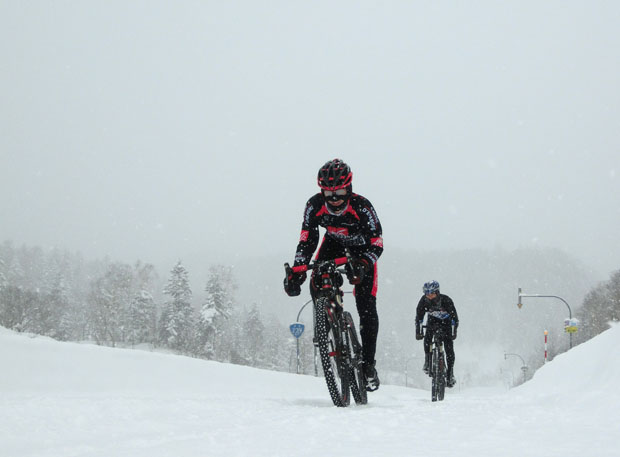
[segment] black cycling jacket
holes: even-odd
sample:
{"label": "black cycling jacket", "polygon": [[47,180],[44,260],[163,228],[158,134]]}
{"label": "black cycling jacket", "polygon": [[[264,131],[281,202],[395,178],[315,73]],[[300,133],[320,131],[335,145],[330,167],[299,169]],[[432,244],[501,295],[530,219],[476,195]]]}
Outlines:
{"label": "black cycling jacket", "polygon": [[416,322],[419,323],[423,322],[425,312],[429,314],[427,325],[445,324],[450,326],[453,322],[457,327],[459,322],[456,309],[452,299],[448,296],[440,293],[436,300],[429,300],[426,296],[422,296],[417,306],[416,313]]}
{"label": "black cycling jacket", "polygon": [[383,251],[382,228],[376,213],[371,203],[361,195],[353,194],[349,200],[348,205],[344,212],[339,215],[334,215],[329,212],[321,193],[318,193],[309,199],[306,205],[300,237],[296,252],[294,266],[308,264],[319,242],[319,226],[324,227],[326,231],[325,236],[340,243],[344,247],[349,247],[352,255],[356,257],[363,257],[369,261],[370,265],[374,265]]}

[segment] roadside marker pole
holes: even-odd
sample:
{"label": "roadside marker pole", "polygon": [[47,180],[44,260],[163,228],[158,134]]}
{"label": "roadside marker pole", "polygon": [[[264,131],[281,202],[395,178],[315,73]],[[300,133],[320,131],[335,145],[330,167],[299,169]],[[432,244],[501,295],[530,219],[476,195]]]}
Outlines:
{"label": "roadside marker pole", "polygon": [[547,349],[548,331],[546,330],[544,330],[544,363],[546,364],[547,360],[547,356],[548,352]]}

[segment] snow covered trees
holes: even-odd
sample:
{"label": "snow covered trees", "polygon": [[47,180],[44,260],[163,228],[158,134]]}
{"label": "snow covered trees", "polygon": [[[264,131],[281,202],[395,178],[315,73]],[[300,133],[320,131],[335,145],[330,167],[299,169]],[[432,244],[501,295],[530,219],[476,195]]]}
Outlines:
{"label": "snow covered trees", "polygon": [[14,247],[9,241],[0,245],[0,325],[18,331],[40,334],[63,340],[84,341],[90,340],[102,345],[121,346],[136,346],[142,344],[161,345],[180,353],[215,360],[278,370],[288,370],[293,342],[288,331],[275,316],[265,316],[258,304],[237,307],[235,297],[236,285],[232,267],[214,264],[209,270],[200,307],[196,309],[187,269],[180,261],[174,266],[166,283],[161,284],[153,266],[139,262],[133,265],[105,260],[86,262],[80,255],[54,249],[47,251],[40,248]]}
{"label": "snow covered trees", "polygon": [[6,267],[4,262],[2,258],[0,258],[0,293],[5,286],[6,288],[7,282],[5,271]]}
{"label": "snow covered trees", "polygon": [[116,263],[110,265],[104,275],[93,282],[89,299],[91,307],[91,331],[98,344],[108,343],[115,347],[117,342],[124,341],[125,333],[125,311],[128,307],[131,294],[132,271],[128,265]]}
{"label": "snow covered trees", "polygon": [[0,292],[0,325],[20,332],[29,331],[33,328],[33,315],[38,303],[38,297],[35,292],[28,290],[24,290],[20,287],[12,285],[4,286]]}
{"label": "snow covered trees", "polygon": [[24,246],[17,250],[10,243],[6,242],[0,248],[0,324],[16,330],[36,333],[60,339],[67,339],[66,328],[63,328],[63,318],[66,312],[67,299],[64,289],[63,273],[58,265],[52,261],[53,256],[44,254],[42,248],[28,248]]}
{"label": "snow covered trees", "polygon": [[577,312],[577,316],[582,325],[580,330],[577,335],[580,341],[585,341],[594,337],[609,328],[609,322],[620,322],[620,270],[612,273],[609,280],[602,283],[589,292],[584,299],[582,307]]}
{"label": "snow covered trees", "polygon": [[260,366],[263,358],[262,356],[264,352],[266,340],[265,335],[265,326],[261,318],[261,314],[257,305],[253,304],[247,314],[243,324],[243,332],[245,336],[246,345],[245,350],[245,355],[251,366]]}
{"label": "snow covered trees", "polygon": [[199,314],[197,329],[198,355],[211,359],[229,360],[229,352],[226,345],[222,344],[222,338],[227,322],[231,316],[233,304],[233,292],[236,287],[233,278],[231,268],[220,265],[210,267],[210,272],[205,289],[206,297]]}
{"label": "snow covered trees", "polygon": [[154,343],[156,332],[156,306],[152,295],[147,290],[141,289],[135,292],[129,304],[127,315],[127,340],[132,346],[143,342]]}
{"label": "snow covered trees", "polygon": [[192,293],[189,283],[188,272],[179,260],[172,271],[163,293],[171,298],[165,303],[160,322],[160,337],[163,343],[176,350],[187,353],[191,351],[193,345],[194,325],[193,315],[194,311],[191,304]]}
{"label": "snow covered trees", "polygon": [[138,262],[134,268],[133,295],[130,300],[126,316],[127,324],[127,341],[133,345],[141,343],[155,343],[157,332],[157,313],[156,304],[151,291],[154,286],[155,276],[154,267],[149,264],[143,265]]}

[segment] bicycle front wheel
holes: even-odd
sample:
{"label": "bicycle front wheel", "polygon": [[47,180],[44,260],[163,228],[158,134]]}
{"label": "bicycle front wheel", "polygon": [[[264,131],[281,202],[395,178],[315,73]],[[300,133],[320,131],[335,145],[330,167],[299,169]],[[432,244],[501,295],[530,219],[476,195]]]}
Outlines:
{"label": "bicycle front wheel", "polygon": [[350,403],[348,371],[343,355],[343,345],[341,339],[342,334],[336,317],[327,298],[318,298],[316,305],[316,325],[315,332],[325,379],[331,398],[335,406],[342,407],[347,407]]}
{"label": "bicycle front wheel", "polygon": [[442,401],[444,398],[446,383],[445,362],[444,355],[438,349],[434,349],[432,356],[432,387],[431,391],[432,397],[432,401]]}

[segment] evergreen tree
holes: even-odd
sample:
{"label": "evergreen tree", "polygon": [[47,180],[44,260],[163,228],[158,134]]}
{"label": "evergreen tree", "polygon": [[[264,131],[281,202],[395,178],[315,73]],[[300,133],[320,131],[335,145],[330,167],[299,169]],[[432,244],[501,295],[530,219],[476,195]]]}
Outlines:
{"label": "evergreen tree", "polygon": [[5,272],[6,268],[4,260],[0,256],[0,291],[8,285],[8,283]]}
{"label": "evergreen tree", "polygon": [[248,365],[249,363],[246,354],[243,327],[243,323],[245,314],[242,310],[232,309],[230,315],[226,320],[222,321],[218,329],[218,348],[219,360],[229,363],[241,365]]}
{"label": "evergreen tree", "polygon": [[133,345],[145,342],[150,343],[155,343],[156,337],[157,313],[155,301],[151,292],[155,277],[155,271],[153,265],[137,262],[134,268],[134,279],[133,290],[135,291],[129,305],[127,319],[128,335],[127,333],[128,342]]}
{"label": "evergreen tree", "polygon": [[89,299],[91,307],[91,328],[98,345],[108,341],[112,346],[125,340],[127,323],[127,315],[131,294],[131,288],[133,277],[131,267],[120,263],[110,264],[104,275],[93,282]]}
{"label": "evergreen tree", "polygon": [[198,325],[197,336],[199,347],[199,354],[211,359],[225,360],[229,359],[230,355],[229,349],[222,345],[221,337],[224,332],[224,328],[228,320],[231,316],[233,304],[233,292],[235,285],[230,268],[220,265],[210,267],[210,272],[205,289],[206,295],[205,301],[200,311]]}
{"label": "evergreen tree", "polygon": [[66,267],[64,271],[64,281],[68,303],[66,312],[61,325],[62,329],[68,332],[68,339],[74,341],[82,341],[90,338],[89,330],[91,312],[88,299],[89,295],[91,278],[96,277],[100,275],[99,270],[104,269],[100,262],[94,262],[86,263],[80,253],[73,255],[66,253],[64,263]]}
{"label": "evergreen tree", "polygon": [[5,274],[6,278],[8,282],[7,271],[9,265],[10,265],[15,254],[12,242],[8,241],[4,241],[0,246],[0,268]]}
{"label": "evergreen tree", "polygon": [[40,301],[37,293],[29,290],[25,290],[21,287],[9,285],[0,290],[0,325],[19,332],[24,332],[33,331],[34,313],[38,306]]}
{"label": "evergreen tree", "polygon": [[160,334],[163,338],[163,343],[167,345],[171,348],[183,352],[190,352],[193,348],[194,333],[193,310],[191,303],[192,293],[189,284],[188,275],[187,271],[180,260],[171,271],[171,275],[163,293],[171,298],[165,304],[164,310],[162,313]]}
{"label": "evergreen tree", "polygon": [[[296,351],[297,341],[290,333],[289,329],[285,326],[279,323],[276,316],[270,316],[263,318],[264,328],[263,335],[264,342],[261,348],[262,368],[279,371],[296,371]],[[314,374],[313,361],[313,343],[308,331],[299,339],[300,347],[301,373]]]}
{"label": "evergreen tree", "polygon": [[32,331],[39,334],[66,341],[70,332],[65,320],[68,304],[68,298],[62,282],[62,278],[58,278],[58,283],[48,292],[43,294],[39,294],[39,300],[33,316],[33,327]]}
{"label": "evergreen tree", "polygon": [[264,360],[265,350],[265,341],[266,337],[265,332],[265,327],[261,319],[261,314],[256,304],[253,304],[246,316],[243,325],[243,331],[245,347],[245,355],[249,365],[254,367],[261,366]]}
{"label": "evergreen tree", "polygon": [[70,258],[57,249],[53,249],[44,260],[45,264],[42,269],[41,286],[40,290],[43,297],[43,302],[40,307],[37,322],[39,329],[35,332],[41,334],[61,340],[65,340],[69,339],[72,332],[73,319],[68,314],[70,311],[70,295],[65,278],[69,275],[70,269]]}
{"label": "evergreen tree", "polygon": [[16,256],[10,260],[7,269],[6,267],[7,272],[6,276],[8,284],[15,287],[24,288],[27,284],[25,278],[25,274],[20,262]]}
{"label": "evergreen tree", "polygon": [[135,293],[129,305],[128,314],[128,324],[127,341],[133,345],[145,342],[153,343],[156,329],[156,308],[154,300],[150,293],[143,289]]}

